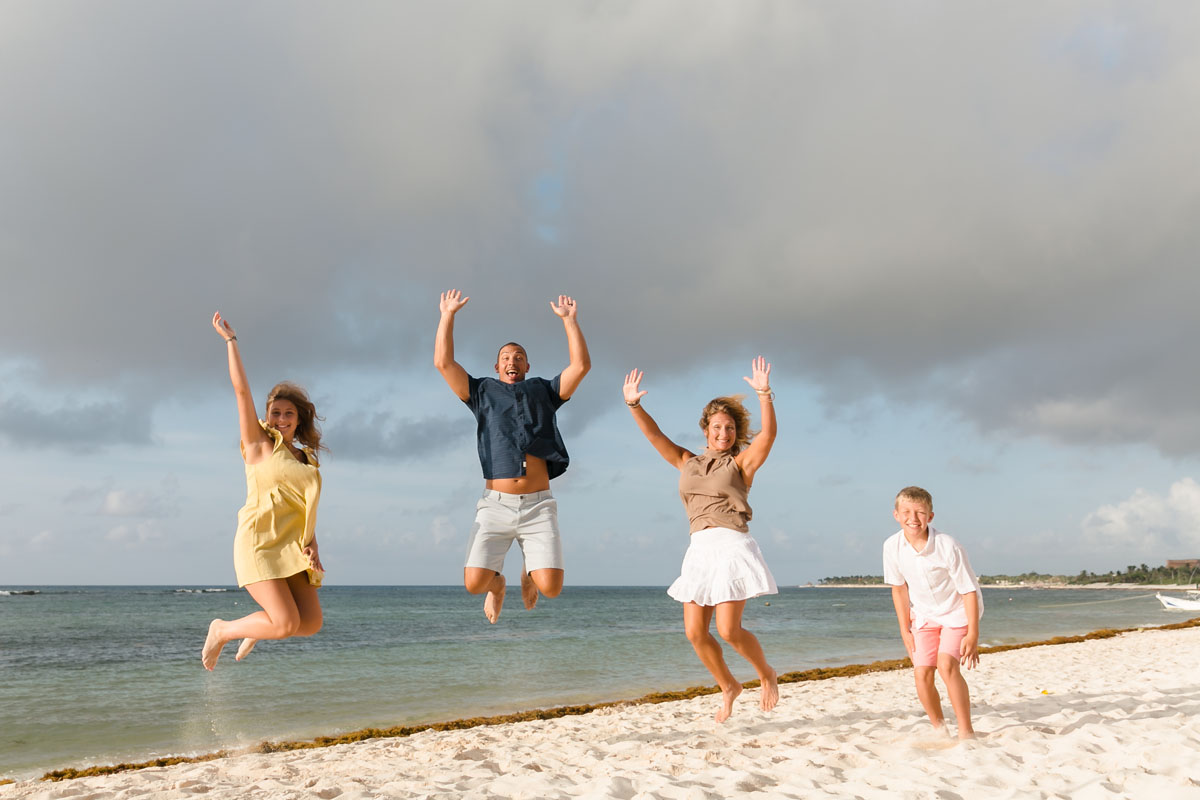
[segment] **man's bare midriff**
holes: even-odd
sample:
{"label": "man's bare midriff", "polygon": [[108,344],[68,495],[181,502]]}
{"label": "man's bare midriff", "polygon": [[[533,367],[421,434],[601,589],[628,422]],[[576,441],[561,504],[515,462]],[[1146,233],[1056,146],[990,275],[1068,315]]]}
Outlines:
{"label": "man's bare midriff", "polygon": [[528,494],[548,490],[550,486],[550,481],[545,460],[528,454],[524,455],[526,466],[526,473],[523,477],[487,480],[485,484],[486,489],[512,494]]}

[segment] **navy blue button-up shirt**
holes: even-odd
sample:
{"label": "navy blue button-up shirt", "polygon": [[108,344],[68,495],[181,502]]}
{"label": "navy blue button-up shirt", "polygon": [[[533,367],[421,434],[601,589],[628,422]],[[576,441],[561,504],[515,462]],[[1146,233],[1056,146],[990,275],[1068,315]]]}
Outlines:
{"label": "navy blue button-up shirt", "polygon": [[477,422],[478,453],[485,480],[523,477],[526,473],[525,453],[546,460],[549,478],[552,479],[564,473],[570,461],[556,423],[555,412],[565,401],[559,395],[560,375],[551,380],[530,377],[511,385],[490,377],[478,378],[469,376],[469,398],[464,401],[475,415]]}

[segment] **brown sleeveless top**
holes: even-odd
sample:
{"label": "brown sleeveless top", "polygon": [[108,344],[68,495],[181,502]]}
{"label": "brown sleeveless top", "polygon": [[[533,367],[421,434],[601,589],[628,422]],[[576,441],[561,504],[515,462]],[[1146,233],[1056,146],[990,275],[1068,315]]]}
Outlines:
{"label": "brown sleeveless top", "polygon": [[679,492],[690,521],[690,532],[716,527],[727,528],[748,533],[748,523],[752,516],[752,510],[747,501],[748,488],[732,454],[707,450],[685,462],[681,469]]}

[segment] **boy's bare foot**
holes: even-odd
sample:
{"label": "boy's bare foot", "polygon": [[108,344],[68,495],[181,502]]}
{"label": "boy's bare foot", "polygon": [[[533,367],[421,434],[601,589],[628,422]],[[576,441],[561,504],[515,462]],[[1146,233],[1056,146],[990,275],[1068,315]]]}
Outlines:
{"label": "boy's bare foot", "polygon": [[771,711],[776,705],[779,698],[777,673],[772,668],[766,680],[760,678],[761,686],[761,693],[760,706],[763,711]]}
{"label": "boy's bare foot", "polygon": [[484,609],[485,615],[491,624],[495,624],[500,617],[506,593],[506,582],[502,573],[494,578],[485,599]]}
{"label": "boy's bare foot", "polygon": [[249,655],[254,648],[258,640],[253,638],[244,638],[240,644],[235,657],[235,660],[239,662]]}
{"label": "boy's bare foot", "polygon": [[538,601],[538,590],[536,585],[526,570],[523,569],[521,576],[521,588],[522,598],[525,609],[532,610],[536,605]]}
{"label": "boy's bare foot", "polygon": [[222,621],[218,619],[214,619],[211,623],[202,650],[202,663],[205,668],[210,671],[214,669],[215,665],[226,642],[221,639],[218,631]]}
{"label": "boy's bare foot", "polygon": [[734,702],[743,689],[740,683],[735,683],[729,688],[722,687],[722,708],[716,713],[715,718],[716,722],[721,723],[725,721],[731,716]]}

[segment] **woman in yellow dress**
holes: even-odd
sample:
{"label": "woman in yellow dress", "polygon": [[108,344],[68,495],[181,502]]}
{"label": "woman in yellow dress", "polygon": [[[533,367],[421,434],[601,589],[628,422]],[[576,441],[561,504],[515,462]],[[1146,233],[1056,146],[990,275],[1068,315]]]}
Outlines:
{"label": "woman in yellow dress", "polygon": [[238,347],[236,332],[217,312],[213,317],[212,326],[227,344],[230,375],[238,407],[242,451],[247,481],[247,502],[240,511],[234,543],[234,563],[239,587],[245,587],[261,610],[236,620],[212,620],[202,652],[202,664],[212,671],[224,646],[235,639],[242,639],[236,658],[241,661],[259,640],[313,635],[321,628],[323,619],[317,591],[324,574],[315,537],[315,517],[322,484],[316,454],[321,447],[315,409],[302,388],[287,382],[276,385],[267,398],[265,421],[258,419]]}

